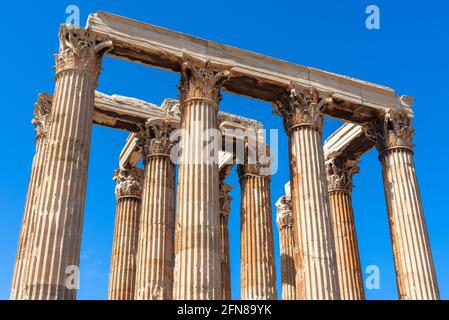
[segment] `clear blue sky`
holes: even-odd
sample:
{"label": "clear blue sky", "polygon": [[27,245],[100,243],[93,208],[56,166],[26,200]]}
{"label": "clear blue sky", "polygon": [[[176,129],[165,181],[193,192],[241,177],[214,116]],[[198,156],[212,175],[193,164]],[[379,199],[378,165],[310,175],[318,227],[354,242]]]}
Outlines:
{"label": "clear blue sky", "polygon": [[[58,26],[66,20],[65,8],[71,3],[79,6],[83,26],[89,13],[102,10],[297,63],[393,87],[400,94],[407,94],[418,98],[415,105],[416,147],[416,165],[442,298],[449,299],[449,203],[449,171],[444,163],[449,157],[446,139],[447,125],[449,53],[447,17],[449,10],[447,1],[428,1],[419,5],[409,1],[227,1],[223,2],[205,1],[99,1],[14,1],[2,5],[2,75],[1,79],[3,115],[0,138],[2,153],[0,164],[3,169],[3,179],[0,185],[0,299],[8,299],[11,278],[34,148],[34,131],[30,123],[37,94],[41,92],[52,92],[54,88],[53,55],[58,49]],[[113,171],[118,165],[117,160],[127,133],[94,126],[81,257],[81,288],[78,295],[80,299],[106,299],[115,210]],[[397,299],[392,253],[379,163],[374,149],[362,158],[361,173],[355,177],[354,206],[362,266],[377,265],[381,270],[380,289],[366,291],[367,299]],[[135,97],[158,104],[168,97],[176,97],[179,75],[106,57],[98,89],[106,93]],[[263,121],[266,128],[282,128],[281,119],[271,114],[270,104],[241,97],[225,94],[220,109]],[[234,185],[230,225],[233,298],[239,298],[239,187],[237,177],[234,171],[228,181]],[[272,178],[272,204],[283,194],[283,186],[289,177],[286,135],[280,131],[280,164],[278,173]],[[365,28],[365,8],[370,4],[377,4],[381,10],[381,30],[371,32]],[[324,134],[325,138],[341,124],[328,119]],[[276,256],[280,257],[277,231],[275,237]],[[280,279],[280,265],[277,257],[278,284]]]}

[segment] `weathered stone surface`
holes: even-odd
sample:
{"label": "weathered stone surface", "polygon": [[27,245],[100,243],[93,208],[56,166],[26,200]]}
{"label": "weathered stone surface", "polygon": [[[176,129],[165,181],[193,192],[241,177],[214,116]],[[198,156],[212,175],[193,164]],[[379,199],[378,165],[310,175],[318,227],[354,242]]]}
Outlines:
{"label": "weathered stone surface", "polygon": [[226,184],[224,181],[229,174],[233,166],[230,165],[220,170],[220,181],[219,190],[220,194],[219,198],[220,206],[219,204],[220,224],[220,242],[221,264],[221,280],[222,300],[231,300],[231,281],[230,254],[229,231],[229,217],[231,209],[231,203],[232,199],[229,193],[232,191],[232,186]]}
{"label": "weathered stone surface", "polygon": [[315,89],[304,89],[293,83],[289,90],[274,104],[275,112],[284,118],[284,125],[289,137],[292,205],[294,226],[294,242],[298,250],[295,255],[297,299],[315,300],[340,299],[340,295],[337,274],[336,255],[328,193],[323,149],[321,143],[322,117],[320,110],[327,104],[331,102],[328,96],[323,96]]}
{"label": "weathered stone surface", "polygon": [[383,177],[393,250],[399,296],[402,300],[434,300],[440,298],[438,286],[419,189],[415,169],[412,149],[413,145],[412,141],[414,130],[407,115],[404,113],[388,112],[383,121],[374,121],[366,128],[367,136],[375,141],[382,166]]}
{"label": "weathered stone surface", "polygon": [[354,215],[352,205],[352,193],[353,185],[352,181],[353,175],[359,172],[358,161],[336,158],[328,161],[327,166],[327,173],[330,203],[332,216],[332,222],[335,239],[339,286],[342,300],[361,300],[365,299],[363,279],[361,266],[354,220]]}
{"label": "weathered stone surface", "polygon": [[162,119],[152,119],[147,122],[146,128],[139,141],[144,157],[145,174],[142,201],[142,210],[139,228],[139,243],[137,257],[136,291],[135,296],[137,300],[172,300],[173,292],[174,223],[175,165],[171,162],[170,153],[173,144],[169,139],[172,129],[169,121]]}
{"label": "weathered stone surface", "polygon": [[138,243],[139,229],[139,224],[141,205],[141,197],[143,181],[143,170],[130,167],[126,169],[119,169],[115,171],[114,179],[117,183],[115,192],[117,200],[116,216],[115,220],[113,245],[109,280],[108,295],[108,300],[134,300],[136,272],[136,259]]}
{"label": "weathered stone surface", "polygon": [[[281,198],[277,205],[282,258],[283,299],[364,299],[364,294],[351,199],[352,179],[357,159],[376,144],[382,167],[400,299],[440,299],[413,161],[412,97],[398,97],[392,89],[314,69],[300,66],[101,12],[89,17],[87,30],[71,26],[61,26],[59,52],[56,56],[56,86],[54,96],[41,94],[34,121],[37,132],[36,148],[13,276],[11,299],[75,299],[92,123],[132,132],[120,157],[120,169],[117,173],[117,209],[108,299],[230,299],[229,229],[230,191],[224,180],[238,155],[237,144],[262,139],[259,135],[250,138],[231,133],[227,129],[262,129],[262,124],[256,121],[218,111],[221,89],[274,103],[275,113],[282,116],[289,139],[291,178],[291,196]],[[276,299],[269,177],[261,174],[260,164],[239,165],[242,199],[242,299]],[[113,56],[181,73],[180,100],[166,99],[161,107],[136,99],[95,92],[104,53]],[[183,129],[176,228],[176,243],[174,248],[174,166],[169,157],[172,144],[168,139],[168,132],[175,128]],[[220,164],[203,161],[204,142],[208,129],[221,129],[222,144],[218,157]],[[323,150],[320,143],[324,115],[351,121],[327,139]],[[134,169],[143,154],[145,165],[144,193],[141,200],[140,170]],[[326,181],[325,160],[328,164]]]}
{"label": "weathered stone surface", "polygon": [[272,221],[271,214],[272,214],[270,188],[270,176],[265,176],[260,174],[260,166],[256,165],[239,165],[238,170],[241,187],[241,300],[277,300],[275,266],[274,257],[274,245]]}
{"label": "weathered stone surface", "polygon": [[104,12],[98,12],[89,16],[87,28],[100,36],[112,38],[116,44],[110,54],[115,57],[177,72],[181,72],[181,66],[185,54],[220,65],[229,65],[233,67],[231,79],[223,85],[223,90],[271,102],[275,100],[289,85],[293,80],[306,88],[316,88],[321,92],[331,92],[335,102],[325,109],[325,113],[341,119],[346,119],[358,123],[364,123],[385,110],[387,106],[399,110],[405,106],[411,114],[411,102],[409,97],[398,97],[392,89],[348,77],[294,64],[202,39]]}
{"label": "weathered stone surface", "polygon": [[79,266],[79,259],[89,153],[93,117],[95,89],[102,55],[112,46],[111,42],[100,42],[88,31],[62,26],[60,32],[60,49],[56,59],[56,83],[51,120],[47,137],[45,161],[40,195],[36,201],[36,213],[35,230],[31,237],[30,246],[33,253],[26,270],[27,277],[22,298],[34,300],[72,299],[76,297],[76,283],[67,285],[67,271],[76,271]]}
{"label": "weathered stone surface", "polygon": [[36,133],[36,151],[33,160],[29,184],[20,234],[16,260],[13,273],[11,293],[10,300],[18,300],[26,298],[24,285],[28,269],[28,264],[33,254],[30,242],[31,237],[34,233],[36,220],[36,200],[39,196],[42,184],[43,169],[45,161],[45,150],[46,138],[51,115],[51,102],[46,95],[40,95],[36,104],[35,103],[34,117],[32,122],[35,127]]}
{"label": "weathered stone surface", "polygon": [[296,271],[294,261],[295,250],[293,230],[293,216],[291,202],[291,198],[288,196],[282,196],[276,203],[277,214],[276,219],[279,232],[280,249],[281,257],[282,292],[282,300],[296,300]]}
{"label": "weathered stone surface", "polygon": [[190,60],[182,65],[182,76],[180,85],[181,107],[181,127],[190,138],[187,143],[181,138],[181,162],[179,166],[178,179],[177,207],[175,249],[175,262],[173,299],[206,300],[216,300],[221,298],[220,227],[219,212],[219,175],[218,164],[204,161],[202,152],[207,131],[211,129],[218,129],[217,115],[220,96],[219,88],[229,75],[229,71],[209,64],[203,64]]}

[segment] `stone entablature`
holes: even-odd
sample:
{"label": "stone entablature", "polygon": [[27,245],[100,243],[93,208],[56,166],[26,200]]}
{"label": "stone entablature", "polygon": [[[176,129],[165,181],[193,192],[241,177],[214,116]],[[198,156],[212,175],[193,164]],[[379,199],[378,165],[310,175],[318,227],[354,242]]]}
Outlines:
{"label": "stone entablature", "polygon": [[109,38],[116,41],[115,48],[108,54],[118,58],[179,72],[186,55],[218,65],[232,67],[231,77],[223,86],[222,90],[270,102],[277,100],[280,93],[287,89],[292,81],[297,83],[307,88],[312,87],[320,91],[333,93],[334,103],[325,109],[325,114],[344,120],[349,120],[356,123],[363,124],[370,120],[372,114],[381,114],[387,107],[399,110],[405,108],[407,112],[412,113],[412,98],[396,95],[394,89],[313,68],[297,65],[281,60],[195,37],[105,12],[98,12],[89,16],[87,24],[87,29],[93,32],[99,37]]}

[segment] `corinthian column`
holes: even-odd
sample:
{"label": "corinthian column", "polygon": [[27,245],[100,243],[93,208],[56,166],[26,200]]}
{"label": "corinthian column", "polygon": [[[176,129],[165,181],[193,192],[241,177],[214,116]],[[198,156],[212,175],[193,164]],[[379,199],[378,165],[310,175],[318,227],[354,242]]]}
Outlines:
{"label": "corinthian column", "polygon": [[99,43],[89,31],[62,25],[60,32],[60,49],[56,57],[56,86],[53,98],[52,115],[48,133],[40,196],[35,200],[36,212],[36,226],[30,242],[30,247],[33,253],[25,272],[27,276],[23,298],[51,300],[56,299],[75,299],[76,295],[81,237],[83,218],[92,122],[94,105],[94,94],[97,83],[97,79],[101,69],[100,64],[102,56],[111,46],[110,42]]}
{"label": "corinthian column", "polygon": [[136,269],[136,256],[138,244],[138,237],[142,186],[143,170],[136,168],[128,168],[126,169],[119,169],[115,171],[114,179],[117,183],[115,191],[117,202],[116,214],[113,245],[108,292],[108,300],[134,300]]}
{"label": "corinthian column", "polygon": [[220,221],[220,242],[221,264],[221,280],[222,300],[231,300],[231,291],[230,268],[230,258],[229,239],[229,235],[228,222],[231,208],[230,207],[232,199],[229,194],[233,187],[224,183],[225,178],[227,177],[232,166],[230,166],[220,171],[219,201],[220,205],[219,207]]}
{"label": "corinthian column", "polygon": [[[218,211],[219,203],[219,176],[218,163],[209,157],[210,150],[206,146],[210,138],[211,130],[217,130],[217,116],[221,85],[229,76],[229,72],[208,63],[203,64],[185,61],[182,66],[180,89],[181,111],[181,156],[178,177],[177,212],[175,250],[176,255],[174,277],[173,299],[202,300],[221,299],[220,248],[220,224]],[[222,146],[217,143],[214,156],[218,157],[218,148]]]}
{"label": "corinthian column", "polygon": [[276,287],[276,279],[274,257],[274,245],[272,221],[272,214],[270,188],[270,176],[266,175],[261,175],[261,166],[257,164],[238,165],[238,173],[240,178],[241,190],[241,300],[274,300],[277,298]]}
{"label": "corinthian column", "polygon": [[291,200],[284,196],[277,201],[276,205],[277,211],[276,220],[279,232],[281,260],[282,290],[282,300],[296,300],[296,282],[295,284],[296,271],[294,261],[294,253],[293,220]]}
{"label": "corinthian column", "polygon": [[401,112],[388,111],[383,121],[374,121],[365,128],[368,137],[372,139],[376,144],[382,166],[384,186],[389,219],[398,290],[400,299],[425,300],[434,300],[440,298],[434,266],[422,204],[415,169],[413,157],[413,139],[414,130],[405,111]]}
{"label": "corinthian column", "polygon": [[354,215],[352,205],[352,191],[353,187],[352,180],[353,175],[359,172],[358,161],[352,160],[344,160],[337,158],[327,163],[327,173],[329,193],[335,241],[339,284],[341,296],[341,300],[361,300],[365,299],[363,280],[355,226],[354,221]]}
{"label": "corinthian column", "polygon": [[46,137],[50,118],[51,104],[51,97],[42,93],[39,97],[34,109],[34,117],[32,122],[35,127],[36,133],[36,151],[33,159],[30,178],[21,228],[17,253],[12,279],[11,300],[24,299],[26,297],[24,290],[27,267],[32,251],[30,247],[30,238],[34,231],[36,216],[35,203],[40,191],[40,187],[42,183],[43,168],[44,162]]}
{"label": "corinthian column", "polygon": [[145,133],[140,140],[143,153],[145,170],[145,174],[142,201],[142,210],[140,222],[139,241],[137,259],[136,294],[136,300],[171,300],[173,287],[174,215],[174,199],[175,167],[170,158],[171,149],[173,145],[169,138],[172,130],[169,122],[163,119],[153,119],[147,122]]}
{"label": "corinthian column", "polygon": [[323,119],[320,112],[322,107],[330,101],[322,98],[316,89],[303,89],[293,82],[289,89],[275,104],[275,111],[283,117],[285,128],[289,137],[292,202],[295,244],[298,250],[295,255],[297,298],[309,300],[328,300],[340,298],[337,276],[335,248],[333,234],[322,143],[322,131]]}

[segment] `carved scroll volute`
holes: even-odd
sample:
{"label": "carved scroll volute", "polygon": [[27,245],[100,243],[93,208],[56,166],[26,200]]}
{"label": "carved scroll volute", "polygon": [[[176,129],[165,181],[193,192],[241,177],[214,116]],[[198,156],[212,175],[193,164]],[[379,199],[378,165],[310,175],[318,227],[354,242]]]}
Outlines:
{"label": "carved scroll volute", "polygon": [[296,128],[306,126],[314,128],[321,131],[323,124],[323,117],[321,113],[322,109],[333,101],[330,94],[323,94],[313,87],[305,88],[294,82],[292,82],[286,92],[282,94],[278,100],[273,103],[273,109],[274,113],[282,117],[284,121],[284,126],[287,132],[290,132]]}
{"label": "carved scroll volute", "polygon": [[353,176],[361,171],[360,170],[358,165],[359,161],[355,160],[351,160],[333,159],[326,164],[326,167],[329,192],[338,191],[346,191],[351,192],[353,188]]}
{"label": "carved scroll volute", "polygon": [[412,151],[414,146],[413,143],[414,129],[411,123],[411,119],[407,111],[404,110],[398,111],[387,109],[383,120],[374,120],[365,125],[363,128],[367,137],[375,143],[378,150],[381,155],[388,150],[400,148]]}
{"label": "carved scroll volute", "polygon": [[171,151],[174,145],[174,142],[170,140],[170,138],[173,128],[169,120],[165,119],[150,119],[146,124],[139,134],[138,146],[141,148],[143,156],[145,161],[150,157],[157,156],[166,157],[170,157]]}
{"label": "carved scroll volute", "polygon": [[138,168],[132,167],[124,169],[117,169],[114,173],[113,181],[116,181],[116,185],[115,192],[117,200],[128,197],[141,198],[143,181],[143,170]]}
{"label": "carved scroll volute", "polygon": [[279,199],[279,201],[275,204],[276,206],[277,211],[276,218],[276,222],[279,230],[281,230],[285,228],[291,228],[293,224],[293,217],[291,200],[285,196],[284,196]]}
{"label": "carved scroll volute", "polygon": [[91,31],[67,25],[62,25],[60,29],[59,36],[60,47],[58,54],[55,55],[56,64],[55,69],[57,78],[65,71],[70,70],[75,70],[87,74],[89,78],[96,88],[97,84],[97,80],[101,70],[101,62],[104,55],[114,47],[112,41],[98,41]]}
{"label": "carved scroll volute", "polygon": [[230,67],[214,64],[209,61],[202,62],[187,56],[185,56],[181,68],[181,80],[179,85],[181,106],[190,99],[203,99],[208,100],[218,105],[221,99],[220,91],[223,83],[229,79],[231,74]]}

